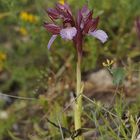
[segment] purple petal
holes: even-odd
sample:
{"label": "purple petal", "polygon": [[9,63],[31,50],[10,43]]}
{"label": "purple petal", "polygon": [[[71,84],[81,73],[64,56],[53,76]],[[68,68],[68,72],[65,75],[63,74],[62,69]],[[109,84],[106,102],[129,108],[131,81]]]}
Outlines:
{"label": "purple petal", "polygon": [[87,17],[88,15],[90,12],[90,11],[87,6],[86,4],[84,7],[83,5],[83,8],[81,10],[82,15],[85,19],[86,15]]}
{"label": "purple petal", "polygon": [[84,30],[83,28],[83,33],[86,33],[94,31],[97,27],[99,20],[98,16],[97,18],[93,19],[87,19],[87,21],[85,23]]}
{"label": "purple petal", "polygon": [[95,30],[96,30],[97,27],[99,22],[99,17],[95,17],[97,18],[92,19],[92,24],[90,28],[90,30],[91,32]]}
{"label": "purple petal", "polygon": [[100,40],[103,44],[104,43],[107,41],[108,37],[108,35],[102,30],[96,30],[92,32],[89,32],[89,34]]}
{"label": "purple petal", "polygon": [[86,5],[84,5],[81,10],[82,13],[88,13],[89,11],[88,6]]}
{"label": "purple petal", "polygon": [[81,25],[80,26],[82,19],[82,14],[80,10],[79,10],[77,14],[77,19],[76,17],[77,21],[77,26],[80,27]]}
{"label": "purple petal", "polygon": [[57,11],[58,9],[66,12],[67,10],[72,16],[71,10],[68,4],[66,3],[63,4],[57,3],[56,6]]}
{"label": "purple petal", "polygon": [[64,3],[66,4],[63,5],[59,3],[56,4],[56,9],[59,15],[62,20],[67,20],[67,19],[71,21],[72,27],[74,24],[74,19],[72,15],[71,10],[68,4]]}
{"label": "purple petal", "polygon": [[64,39],[68,40],[72,40],[75,35],[76,35],[77,31],[75,27],[70,27],[68,28],[62,29],[60,32],[61,37]]}
{"label": "purple petal", "polygon": [[54,24],[50,23],[44,23],[44,27],[50,32],[53,34],[59,34],[60,32],[61,27],[60,29],[60,27]]}
{"label": "purple petal", "polygon": [[46,12],[47,12],[49,16],[52,20],[60,18],[59,17],[59,15],[56,9],[48,8]]}
{"label": "purple petal", "polygon": [[49,41],[48,44],[47,48],[48,47],[49,50],[51,46],[55,39],[56,39],[57,35],[52,35],[52,36]]}

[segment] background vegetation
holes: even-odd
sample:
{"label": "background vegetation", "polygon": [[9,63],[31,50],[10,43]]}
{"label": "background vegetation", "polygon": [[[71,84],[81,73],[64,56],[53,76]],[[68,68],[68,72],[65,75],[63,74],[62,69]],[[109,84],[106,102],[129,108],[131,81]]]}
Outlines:
{"label": "background vegetation", "polygon": [[[49,20],[45,11],[49,7],[53,7],[57,1],[53,0],[49,1],[45,0],[37,1],[39,0],[0,0],[0,140],[37,140],[62,139],[62,134],[59,129],[48,122],[47,118],[71,131],[73,131],[73,120],[71,106],[66,108],[70,103],[71,94],[75,89],[75,61],[76,63],[75,51],[71,42],[65,42],[58,37],[49,52],[47,48],[47,45],[50,35],[43,27],[43,22]],[[100,100],[104,98],[104,90],[98,101],[93,100],[96,95],[90,99],[85,97],[83,120],[84,133],[87,140],[92,139],[95,137],[100,140],[108,139],[113,140],[130,139],[135,140],[139,133],[138,124],[138,117],[140,104],[139,100],[140,86],[140,39],[138,33],[139,30],[136,25],[136,20],[140,15],[140,0],[87,0],[67,0],[74,12],[88,2],[89,7],[94,10],[94,16],[100,16],[100,21],[99,28],[105,30],[109,36],[109,40],[103,45],[97,40],[91,37],[86,38],[84,48],[84,57],[82,66],[83,80],[88,81],[87,76],[96,71],[97,72],[103,68],[102,64],[107,58],[115,61],[113,73],[114,87],[121,96],[117,97],[113,104],[109,108]],[[4,93],[12,96],[25,97],[20,99],[3,95]],[[126,127],[126,118],[128,118],[129,127]],[[70,134],[64,132],[65,137],[70,137]],[[92,136],[88,135],[91,132],[96,135]],[[133,99],[133,102],[128,101],[127,99]],[[124,113],[127,117],[123,118]],[[92,89],[94,92],[94,85]]]}

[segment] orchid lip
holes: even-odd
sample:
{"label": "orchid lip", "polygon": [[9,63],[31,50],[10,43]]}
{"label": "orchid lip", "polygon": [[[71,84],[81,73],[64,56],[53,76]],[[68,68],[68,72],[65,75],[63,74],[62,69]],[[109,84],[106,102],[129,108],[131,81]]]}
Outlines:
{"label": "orchid lip", "polygon": [[76,35],[77,31],[75,27],[70,27],[60,30],[60,36],[64,39],[68,40],[72,40],[75,35]]}
{"label": "orchid lip", "polygon": [[89,34],[100,40],[103,44],[104,43],[107,41],[108,37],[108,35],[106,34],[107,33],[102,30],[96,30],[92,32],[89,32]]}

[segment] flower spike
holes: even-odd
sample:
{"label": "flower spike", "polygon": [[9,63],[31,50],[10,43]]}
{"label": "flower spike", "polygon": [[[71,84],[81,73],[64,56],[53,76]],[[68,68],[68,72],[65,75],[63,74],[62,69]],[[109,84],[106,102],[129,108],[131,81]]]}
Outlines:
{"label": "flower spike", "polygon": [[[72,40],[77,51],[77,53],[81,54],[82,56],[82,48],[84,40],[84,38],[86,35],[90,35],[98,39],[103,43],[107,42],[108,36],[103,30],[97,29],[98,24],[99,20],[99,17],[95,18],[92,17],[93,13],[93,11],[88,9],[87,5],[83,6],[83,8],[79,10],[78,10],[77,14],[76,19],[74,17],[68,4],[63,1],[63,0],[58,3],[57,3],[55,8],[54,9],[50,8],[47,11],[48,16],[52,19],[53,23],[49,23],[45,22],[44,25],[48,32],[52,33],[52,36],[48,44],[48,48],[50,48],[50,47],[55,39],[56,39],[57,35],[60,35],[62,39],[68,40]],[[61,26],[55,24],[55,20],[56,20],[59,19],[61,20],[63,24]]]}

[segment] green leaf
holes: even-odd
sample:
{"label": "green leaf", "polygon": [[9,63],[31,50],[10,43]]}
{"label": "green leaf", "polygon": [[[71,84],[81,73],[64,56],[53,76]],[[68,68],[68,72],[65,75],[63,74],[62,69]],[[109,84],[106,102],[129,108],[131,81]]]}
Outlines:
{"label": "green leaf", "polygon": [[15,136],[14,135],[12,132],[8,131],[9,136],[13,139],[11,140],[22,140],[17,137]]}
{"label": "green leaf", "polygon": [[125,70],[123,68],[119,67],[119,68],[112,69],[113,81],[114,85],[119,85],[123,83],[125,76]]}

